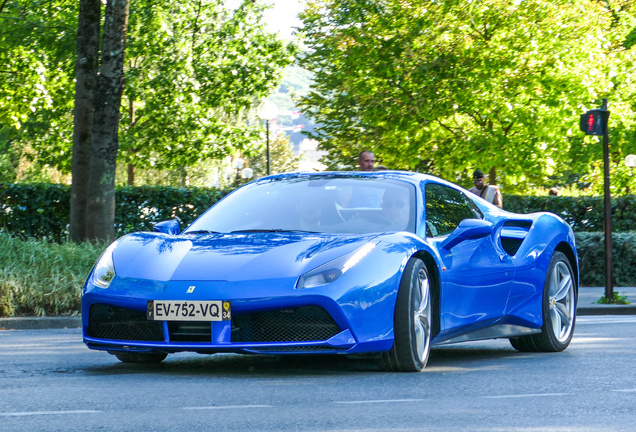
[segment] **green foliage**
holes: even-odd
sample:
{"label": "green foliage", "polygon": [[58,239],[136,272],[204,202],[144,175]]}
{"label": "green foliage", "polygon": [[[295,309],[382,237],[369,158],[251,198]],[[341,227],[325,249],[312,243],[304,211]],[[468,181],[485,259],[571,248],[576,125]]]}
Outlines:
{"label": "green foliage", "polygon": [[193,188],[181,189],[166,187],[152,187],[146,186],[138,187],[126,186],[116,190],[116,211],[115,220],[117,236],[136,231],[151,231],[154,222],[176,218],[180,220],[182,229],[193,222],[196,218],[219,200],[225,196],[227,192],[214,189]]}
{"label": "green foliage", "polygon": [[628,300],[628,296],[626,295],[621,295],[617,292],[612,293],[614,294],[613,298],[609,299],[607,299],[604,294],[600,299],[595,302],[597,304],[612,304],[627,305],[631,304]]}
{"label": "green foliage", "polygon": [[73,110],[75,47],[79,2],[60,0],[32,0],[24,2],[9,0],[2,3],[4,7],[0,20],[0,94],[0,129],[7,131],[15,151],[21,153],[26,147],[42,149],[42,158],[48,159],[46,163],[57,163],[65,169],[70,170],[69,151],[61,160],[58,154],[50,154],[48,149],[52,145],[68,149],[72,140],[72,118],[69,114]]}
{"label": "green foliage", "polygon": [[[581,271],[581,286],[591,286],[596,287],[605,285],[605,265],[604,234],[600,232],[580,232],[575,234],[577,250],[579,258]],[[612,249],[614,286],[632,287],[636,285],[636,231],[628,232],[612,233]]]}
{"label": "green foliage", "polygon": [[80,310],[80,295],[85,279],[91,268],[105,247],[105,245],[94,245],[90,243],[77,244],[66,242],[59,244],[46,240],[30,239],[26,240],[0,233],[0,316],[9,316],[32,315],[38,316],[53,315],[77,315]]}
{"label": "green foliage", "polygon": [[[561,217],[576,231],[603,231],[604,209],[604,202],[603,197],[595,196],[573,197],[531,196],[504,195],[503,204],[505,210],[522,214],[546,211],[553,212]],[[612,231],[636,231],[636,220],[634,216],[636,212],[636,196],[630,195],[612,199]]]}
{"label": "green foliage", "polygon": [[[24,238],[45,238],[57,242],[62,242],[67,239],[70,207],[70,186],[53,184],[0,184],[0,231]],[[180,218],[183,228],[228,193],[220,190],[197,188],[181,189],[166,187],[146,187],[121,187],[116,190],[116,210],[115,221],[117,237],[133,231],[145,231],[152,230],[152,223],[175,218]]]}
{"label": "green foliage", "polygon": [[[297,171],[299,166],[300,157],[294,156],[290,142],[288,137],[283,134],[270,141],[270,170],[271,174],[283,173],[286,172]],[[248,166],[254,170],[254,178],[259,178],[267,175],[267,162],[265,145],[262,145],[259,149],[257,156],[248,159]]]}
{"label": "green foliage", "polygon": [[476,167],[485,171],[495,166],[504,193],[520,191],[589,172],[592,164],[601,159],[601,149],[594,138],[584,137],[578,130],[578,116],[584,109],[597,107],[602,97],[610,98],[613,150],[623,155],[636,147],[633,68],[636,50],[623,47],[623,41],[634,25],[635,11],[628,3],[581,0],[506,0],[422,2],[347,0],[311,0],[302,16],[308,49],[300,63],[316,76],[312,91],[301,100],[301,107],[321,125],[311,136],[319,140],[323,150],[330,151],[324,162],[331,168],[355,168],[355,155],[364,148],[373,150],[384,165],[397,169],[424,171],[451,179],[467,179]]}
{"label": "green foliage", "polygon": [[[195,163],[210,157],[222,157],[237,150],[250,153],[253,144],[259,142],[261,127],[250,109],[279,84],[282,69],[292,62],[296,46],[279,40],[265,30],[262,18],[264,7],[260,2],[245,0],[234,10],[226,9],[222,0],[139,0],[131,3],[124,70],[126,81],[121,110],[120,145],[120,161],[148,168],[167,168]],[[7,137],[0,136],[0,149],[7,141],[23,159],[29,159],[39,167],[50,165],[65,173],[71,171],[71,162],[77,22],[79,2],[63,0],[1,1],[0,29],[0,130],[7,130]],[[7,164],[0,150],[0,167]]]}
{"label": "green foliage", "polygon": [[291,62],[295,49],[293,45],[284,43],[265,31],[262,16],[264,7],[257,2],[245,1],[234,11],[226,10],[221,0],[193,1],[144,2],[132,5],[129,37],[127,43],[127,64],[121,127],[120,160],[142,167],[164,168],[177,165],[190,165],[209,158],[220,158],[235,151],[249,151],[254,142],[259,141],[260,125],[253,117],[250,127],[246,121],[252,115],[250,109],[257,98],[265,97],[277,85],[283,68]]}

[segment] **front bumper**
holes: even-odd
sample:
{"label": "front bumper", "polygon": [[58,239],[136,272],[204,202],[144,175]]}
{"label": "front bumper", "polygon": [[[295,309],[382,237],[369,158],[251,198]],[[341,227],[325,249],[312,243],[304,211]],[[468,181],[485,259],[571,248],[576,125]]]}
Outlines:
{"label": "front bumper", "polygon": [[[163,352],[170,353],[189,351],[207,354],[227,352],[274,354],[326,354],[376,352],[389,350],[393,343],[392,321],[394,304],[384,296],[373,296],[383,301],[366,304],[368,310],[361,309],[351,298],[356,296],[349,290],[340,291],[337,286],[302,291],[294,289],[290,281],[271,281],[267,290],[261,289],[259,293],[268,292],[268,297],[255,295],[255,283],[199,282],[172,282],[149,289],[147,284],[140,284],[133,281],[117,280],[109,289],[100,289],[88,284],[82,298],[82,312],[84,341],[89,348],[108,351]],[[232,305],[232,320],[207,322],[153,321],[146,319],[147,300],[184,300],[217,300],[230,301]],[[192,296],[185,297],[187,287],[197,285]]]}

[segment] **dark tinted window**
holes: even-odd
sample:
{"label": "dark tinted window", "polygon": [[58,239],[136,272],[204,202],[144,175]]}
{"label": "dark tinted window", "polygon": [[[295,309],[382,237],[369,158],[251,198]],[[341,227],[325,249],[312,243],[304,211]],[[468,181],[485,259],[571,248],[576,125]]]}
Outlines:
{"label": "dark tinted window", "polygon": [[431,183],[426,185],[425,193],[426,207],[426,211],[427,237],[433,237],[447,234],[453,231],[463,219],[478,219],[480,218],[466,196],[460,191],[441,185]]}

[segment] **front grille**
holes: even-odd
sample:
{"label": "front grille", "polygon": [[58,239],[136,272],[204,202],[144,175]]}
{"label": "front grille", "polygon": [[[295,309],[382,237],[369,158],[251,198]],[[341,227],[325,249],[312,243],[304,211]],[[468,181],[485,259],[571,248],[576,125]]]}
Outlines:
{"label": "front grille", "polygon": [[512,256],[516,254],[522,243],[523,239],[512,238],[506,237],[501,237],[501,242],[502,246],[506,253]]}
{"label": "front grille", "polygon": [[290,309],[277,310],[244,314],[240,315],[234,314],[232,322],[232,342],[270,342],[319,341],[326,340],[338,334],[341,330],[327,311],[317,305]]}
{"label": "front grille", "polygon": [[88,336],[93,338],[119,340],[142,341],[162,341],[164,340],[162,323],[157,321],[148,321],[145,309],[142,311],[113,306],[105,304],[95,304],[90,307],[89,316]]}
{"label": "front grille", "polygon": [[179,342],[211,342],[212,333],[211,330],[211,323],[207,322],[185,321],[181,322],[177,321],[168,322],[168,326],[170,341]]}

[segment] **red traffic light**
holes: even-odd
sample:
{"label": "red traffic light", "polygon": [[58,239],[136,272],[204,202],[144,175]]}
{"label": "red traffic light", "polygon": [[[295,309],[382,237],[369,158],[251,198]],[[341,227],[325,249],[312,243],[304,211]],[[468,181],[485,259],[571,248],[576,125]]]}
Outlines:
{"label": "red traffic light", "polygon": [[605,133],[607,126],[609,115],[609,111],[605,110],[590,110],[580,116],[580,130],[587,135],[594,135],[601,136]]}

